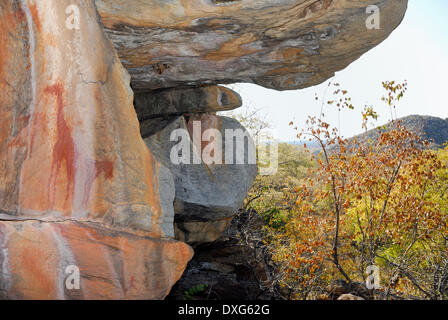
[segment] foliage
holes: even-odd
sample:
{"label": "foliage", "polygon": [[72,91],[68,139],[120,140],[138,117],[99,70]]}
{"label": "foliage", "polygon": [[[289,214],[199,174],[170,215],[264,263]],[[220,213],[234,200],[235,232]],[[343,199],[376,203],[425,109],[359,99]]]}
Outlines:
{"label": "foliage", "polygon": [[[324,121],[322,114],[320,118],[309,118],[306,129],[299,131],[298,138],[318,142],[321,148],[320,154],[313,158],[298,146],[284,145],[279,149],[281,164],[278,174],[271,177],[259,177],[246,203],[246,208],[257,211],[266,222],[263,231],[263,242],[274,276],[270,277],[280,298],[308,299],[321,297],[327,284],[342,277],[349,283],[366,281],[366,270],[368,266],[375,265],[380,267],[382,281],[380,290],[375,291],[376,297],[387,299],[391,297],[438,299],[448,299],[448,171],[447,167],[448,149],[437,151],[428,149],[429,143],[416,134],[408,130],[398,121],[394,120],[389,131],[380,130],[375,139],[359,141],[342,139],[337,130]],[[384,82],[386,94],[383,99],[389,108],[394,109],[407,90],[406,83]],[[328,106],[334,105],[338,108],[355,109],[346,91],[335,83],[334,99],[327,101]],[[363,109],[363,128],[367,129],[367,122],[378,117],[372,106]]]}
{"label": "foliage", "polygon": [[196,300],[200,299],[198,297],[204,293],[206,289],[207,286],[202,284],[200,284],[185,291],[184,294],[184,300]]}

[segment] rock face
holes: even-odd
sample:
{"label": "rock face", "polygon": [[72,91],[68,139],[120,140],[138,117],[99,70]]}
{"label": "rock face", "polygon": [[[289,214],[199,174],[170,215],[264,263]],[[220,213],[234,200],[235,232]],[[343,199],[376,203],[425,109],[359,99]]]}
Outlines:
{"label": "rock face", "polygon": [[[103,32],[93,1],[46,0],[42,1],[20,0],[7,0],[0,3],[0,120],[0,218],[1,222],[0,241],[0,283],[7,298],[64,298],[60,272],[68,262],[79,266],[81,274],[81,296],[87,298],[163,298],[181,274],[192,253],[190,248],[183,243],[159,239],[173,236],[173,210],[174,188],[170,172],[153,157],[141,138],[137,118],[132,104],[133,94],[129,86],[129,76],[121,64],[110,42]],[[66,9],[74,3],[82,19],[78,29],[67,27]],[[131,289],[129,284],[132,279],[146,279],[146,283]],[[51,257],[51,265],[35,265]],[[23,235],[35,242],[21,241]],[[157,266],[158,273],[152,273],[151,266]],[[103,280],[90,281],[88,277],[96,277]],[[105,251],[101,256],[96,257],[96,251]]]}
{"label": "rock face", "polygon": [[[181,276],[194,251],[184,242],[203,246],[219,238],[242,203],[257,173],[254,143],[236,120],[217,116],[216,112],[241,107],[241,96],[219,84],[249,82],[280,90],[302,88],[324,81],[385,39],[403,18],[408,0],[225,0],[200,0],[0,0],[0,299],[163,299]],[[227,249],[212,249],[194,262],[187,275],[192,275],[198,263],[199,276],[190,281],[184,277],[180,286],[202,281],[207,272],[216,270],[220,283],[231,282],[230,291],[242,293],[256,284],[248,273],[239,279],[232,260],[233,244]],[[381,24],[378,30],[368,30],[366,7],[375,4],[380,11]],[[79,288],[68,287],[68,271],[79,270]],[[244,263],[245,253],[239,249],[239,262]],[[220,261],[212,261],[217,253],[225,255]],[[245,283],[245,290],[238,290],[238,282]]]}
{"label": "rock face", "polygon": [[[170,1],[148,0],[95,0],[108,34],[113,42],[124,65],[132,75],[132,81],[134,89],[154,89],[168,87],[221,83],[248,82],[279,90],[305,88],[324,81],[385,39],[400,24],[406,10],[407,0],[282,0],[222,1],[208,0],[196,1],[174,0]],[[365,9],[374,4],[380,9],[380,29],[368,30],[365,22],[370,16]]]}
{"label": "rock face", "polygon": [[[174,241],[160,240],[119,231],[92,224],[72,222],[46,223],[35,221],[24,222],[0,222],[0,259],[1,265],[0,298],[17,299],[163,299],[183,272],[185,267],[184,263],[191,258],[191,253],[186,246]],[[70,265],[79,268],[81,278],[79,290],[68,287],[65,282],[70,282]]]}
{"label": "rock face", "polygon": [[[255,145],[248,132],[234,119],[207,114],[179,117],[161,131],[146,138],[145,141],[149,149],[153,151],[159,161],[170,169],[173,175],[176,192],[174,203],[177,238],[190,243],[212,242],[219,237],[243,203],[245,197],[257,174],[257,166],[255,160]],[[212,155],[214,159],[204,159],[208,155]],[[216,136],[208,135],[215,130]],[[244,156],[240,160],[237,155]]]}

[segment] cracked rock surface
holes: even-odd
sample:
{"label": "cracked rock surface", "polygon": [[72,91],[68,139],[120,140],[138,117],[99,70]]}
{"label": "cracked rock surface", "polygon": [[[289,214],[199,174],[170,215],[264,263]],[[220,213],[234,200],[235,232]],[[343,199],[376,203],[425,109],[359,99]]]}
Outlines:
{"label": "cracked rock surface", "polygon": [[[65,290],[66,266],[73,265],[80,267],[81,285],[78,297],[88,299],[121,298],[162,299],[181,275],[193,252],[186,244],[167,239],[174,236],[173,219],[174,187],[171,172],[153,157],[140,136],[138,121],[132,104],[133,94],[129,86],[130,77],[122,66],[110,42],[102,30],[93,1],[46,0],[42,1],[20,0],[7,0],[0,3],[0,215],[0,287],[4,298],[21,299],[70,299],[74,296]],[[66,27],[65,9],[71,4],[77,4],[83,20],[79,30],[72,30]]]}
{"label": "cracked rock surface", "polygon": [[[235,119],[208,114],[190,115],[179,117],[162,130],[146,138],[145,142],[149,149],[153,151],[159,161],[170,169],[173,175],[176,192],[174,202],[176,235],[177,239],[193,244],[212,242],[218,238],[241,206],[257,174],[257,165],[255,161],[255,145],[249,133]],[[176,147],[185,147],[182,154],[186,153],[188,157],[182,161],[173,161],[172,156]],[[180,135],[173,140],[171,134],[177,130],[182,130],[186,135]],[[207,132],[211,133],[210,129],[215,130],[219,134],[207,137]],[[244,158],[238,159],[237,154],[241,153],[237,150],[245,150],[240,155]],[[208,155],[212,155],[212,159],[204,160]],[[201,142],[197,137],[208,138]]]}

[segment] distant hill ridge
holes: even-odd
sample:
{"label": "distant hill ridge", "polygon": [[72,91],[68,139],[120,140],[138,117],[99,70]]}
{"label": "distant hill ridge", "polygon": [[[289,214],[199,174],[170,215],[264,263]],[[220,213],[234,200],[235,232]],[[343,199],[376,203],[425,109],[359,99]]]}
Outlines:
{"label": "distant hill ridge", "polygon": [[[406,129],[433,143],[433,148],[442,148],[444,144],[448,142],[448,119],[444,119],[430,116],[415,115],[411,115],[398,119]],[[376,128],[351,138],[350,140],[357,137],[358,141],[368,139],[375,139],[379,137],[380,129],[384,127],[387,130],[391,129],[392,123],[390,122],[387,124]]]}

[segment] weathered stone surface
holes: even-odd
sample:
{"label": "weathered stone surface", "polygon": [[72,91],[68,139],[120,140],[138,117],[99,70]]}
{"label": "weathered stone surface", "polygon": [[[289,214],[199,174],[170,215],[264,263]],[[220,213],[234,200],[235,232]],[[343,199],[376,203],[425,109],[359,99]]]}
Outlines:
{"label": "weathered stone surface", "polygon": [[226,229],[234,217],[230,217],[220,220],[212,221],[182,221],[182,217],[177,221],[175,225],[175,236],[177,240],[194,244],[212,242],[219,238]]}
{"label": "weathered stone surface", "polygon": [[[174,177],[176,192],[174,204],[177,237],[190,243],[196,243],[214,241],[219,235],[218,230],[223,230],[231,217],[236,213],[242,204],[247,193],[257,174],[257,166],[254,162],[250,163],[250,158],[255,159],[255,148],[249,134],[235,119],[205,114],[177,118],[160,132],[146,138],[145,142],[158,160],[170,169]],[[204,134],[209,129],[217,129],[222,135],[222,159],[220,163],[194,162],[195,156],[205,155],[205,150],[218,152],[220,148],[214,139],[206,139]],[[176,130],[182,130],[187,133],[188,163],[175,164],[170,157],[175,146],[180,146],[183,140],[179,141],[175,136],[172,142],[171,137]],[[232,149],[229,138],[233,132],[239,132],[242,136],[247,135],[248,139],[235,141]],[[238,153],[244,156],[242,163],[237,163],[235,155]],[[233,152],[234,158],[226,162],[226,152]],[[195,233],[189,236],[189,232]]]}
{"label": "weathered stone surface", "polygon": [[228,300],[272,300],[275,296],[265,285],[269,272],[265,262],[253,247],[242,240],[242,233],[248,224],[256,223],[261,225],[265,224],[263,220],[257,213],[248,220],[248,212],[241,211],[219,238],[215,242],[203,244],[195,247],[195,256],[190,262],[180,281],[174,286],[167,299],[180,300],[185,299],[185,291],[204,285],[204,291],[196,294],[194,298],[199,299]]}
{"label": "weathered stone surface", "polygon": [[[54,236],[54,231],[69,221],[78,221],[90,224],[95,223],[112,232],[121,232],[108,238],[84,239],[98,232],[69,226],[72,237],[94,242],[91,247],[72,249],[79,263],[89,255],[94,265],[96,248],[116,247],[114,269],[122,264],[128,267],[121,278],[113,276],[111,265],[88,268],[90,277],[127,280],[129,276],[147,281],[131,294],[124,293],[119,297],[163,297],[172,285],[191,256],[190,250],[184,243],[153,239],[174,236],[173,224],[174,212],[173,208],[174,188],[171,173],[153,157],[140,136],[138,121],[132,104],[133,94],[129,85],[130,77],[119,61],[112,45],[103,31],[93,0],[8,0],[0,2],[0,204],[2,264],[10,257],[15,259],[12,268],[1,267],[0,284],[12,280],[14,287],[6,288],[6,296],[10,298],[60,298],[60,283],[57,289],[51,284],[46,291],[44,282],[57,280],[50,267],[40,270],[33,259],[39,250],[54,263],[53,269],[63,262],[58,245],[64,246],[65,237]],[[90,286],[84,297],[118,297],[118,287],[96,285]],[[75,4],[80,11],[81,22],[78,29],[67,27],[66,9]],[[177,249],[181,254],[176,256],[157,273],[141,267],[143,262],[153,265],[165,263]],[[136,248],[128,249],[125,242],[131,241],[128,232],[142,237]],[[36,229],[24,221],[47,222],[52,227]],[[34,277],[43,284],[15,285],[23,277],[30,280]],[[39,239],[34,246],[20,245],[22,237]],[[139,247],[148,257],[140,257]],[[100,263],[112,262],[98,257]],[[158,282],[168,280],[163,285]]]}
{"label": "weathered stone surface", "polygon": [[2,88],[0,117],[2,121],[0,140],[0,162],[2,166],[0,181],[0,210],[4,219],[32,219],[54,220],[75,219],[81,221],[95,221],[110,225],[134,228],[153,232],[154,236],[173,236],[172,224],[173,214],[169,197],[164,199],[160,197],[158,188],[161,176],[166,180],[167,171],[155,160],[141,138],[138,128],[138,121],[132,105],[133,94],[129,86],[129,76],[118,60],[109,41],[100,27],[92,0],[80,6],[84,19],[79,30],[69,30],[65,25],[65,11],[70,1],[37,1],[34,6],[25,1],[7,0],[1,13],[7,32],[2,34]]}
{"label": "weathered stone surface", "polygon": [[236,300],[234,301],[264,299],[268,300],[270,297],[261,290],[258,283],[253,269],[248,262],[252,260],[251,252],[249,248],[242,248],[237,241],[225,240],[220,239],[215,242],[209,244],[205,244],[195,248],[195,256],[188,266],[180,281],[174,286],[167,299],[176,300],[185,300],[185,291],[202,286],[206,287],[204,291],[197,294],[197,299],[224,300]]}
{"label": "weathered stone surface", "polygon": [[371,300],[375,291],[367,289],[365,282],[355,282],[349,283],[344,280],[334,280],[327,286],[326,290],[330,299],[339,300],[340,297],[344,297],[340,300],[352,300],[351,296],[357,297],[361,297],[361,299],[366,300]]}
{"label": "weathered stone surface", "polygon": [[[186,245],[175,241],[159,240],[123,232],[118,232],[96,225],[72,222],[46,223],[35,221],[25,222],[0,222],[0,298],[17,299],[163,299],[183,273],[186,263],[192,257],[192,250]],[[74,284],[69,277],[72,273],[66,271],[69,266],[78,266],[80,274],[79,289],[67,288],[66,282]]]}
{"label": "weathered stone surface", "polygon": [[[407,5],[407,0],[308,0],[196,1],[174,0],[169,2],[156,0],[95,0],[109,36],[113,42],[124,65],[131,72],[134,89],[154,89],[168,87],[221,83],[249,82],[280,90],[302,88],[320,83],[332,76],[335,72],[343,69],[386,38],[402,21]],[[366,10],[369,5],[377,5],[380,10],[381,25],[379,30],[368,30],[366,26],[367,15]]]}
{"label": "weathered stone surface", "polygon": [[159,117],[178,116],[187,113],[202,113],[224,111],[232,110],[241,107],[242,101],[239,94],[228,88],[220,86],[204,86],[195,88],[177,88],[160,90],[148,92],[136,92],[134,99],[134,105],[136,109],[138,117],[140,121]]}

